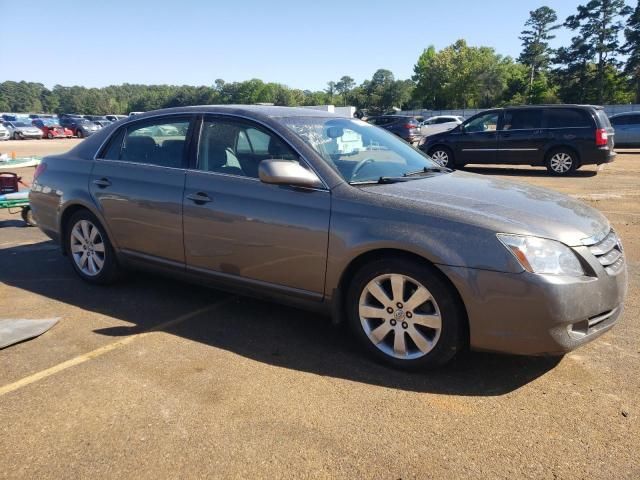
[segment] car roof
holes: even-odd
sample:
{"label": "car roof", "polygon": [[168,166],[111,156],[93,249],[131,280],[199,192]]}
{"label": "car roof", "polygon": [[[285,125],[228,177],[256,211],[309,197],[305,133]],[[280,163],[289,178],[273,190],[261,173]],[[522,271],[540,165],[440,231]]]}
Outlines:
{"label": "car roof", "polygon": [[252,105],[201,105],[199,106],[175,107],[144,112],[135,116],[135,120],[166,114],[170,114],[183,113],[187,114],[198,113],[231,113],[239,115],[245,114],[252,116],[259,116],[275,118],[288,117],[315,117],[346,118],[329,112],[309,108],[295,107]]}
{"label": "car roof", "polygon": [[624,112],[615,114],[610,117],[611,118],[622,116],[630,116],[628,115],[635,116],[640,115],[640,111],[631,111],[629,112]]}
{"label": "car roof", "polygon": [[502,109],[525,109],[548,108],[553,109],[570,108],[593,109],[603,109],[603,107],[598,105],[582,104],[539,104],[535,105],[517,105],[507,106]]}

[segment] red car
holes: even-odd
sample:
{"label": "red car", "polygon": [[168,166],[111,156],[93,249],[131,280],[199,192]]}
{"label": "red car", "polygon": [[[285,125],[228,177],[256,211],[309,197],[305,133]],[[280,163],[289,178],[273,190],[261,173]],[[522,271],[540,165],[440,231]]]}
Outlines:
{"label": "red car", "polygon": [[55,138],[70,138],[73,136],[73,132],[67,128],[63,128],[52,119],[41,119],[40,118],[32,120],[32,125],[36,126],[43,132],[43,136],[50,139]]}

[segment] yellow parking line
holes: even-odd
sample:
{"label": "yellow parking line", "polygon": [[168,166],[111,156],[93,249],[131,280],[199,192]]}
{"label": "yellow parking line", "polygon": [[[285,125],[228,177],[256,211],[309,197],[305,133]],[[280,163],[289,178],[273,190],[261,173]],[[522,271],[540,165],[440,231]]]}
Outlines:
{"label": "yellow parking line", "polygon": [[7,385],[0,387],[0,397],[6,394],[14,391],[65,370],[110,352],[128,344],[138,338],[149,335],[154,332],[168,328],[188,320],[201,314],[214,309],[235,299],[234,296],[195,311],[176,318],[158,325],[146,331],[126,337],[122,339],[71,359]]}

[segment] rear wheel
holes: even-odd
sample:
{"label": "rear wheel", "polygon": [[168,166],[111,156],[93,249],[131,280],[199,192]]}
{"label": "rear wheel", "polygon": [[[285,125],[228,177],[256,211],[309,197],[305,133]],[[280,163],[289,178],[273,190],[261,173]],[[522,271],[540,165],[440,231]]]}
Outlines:
{"label": "rear wheel", "polygon": [[445,147],[436,146],[430,149],[428,153],[430,157],[444,167],[453,167],[454,163],[453,154],[451,150]]}
{"label": "rear wheel", "polygon": [[113,248],[104,229],[96,217],[90,212],[86,210],[81,210],[73,214],[67,225],[66,232],[66,248],[73,267],[77,274],[85,281],[96,284],[111,284],[118,276],[118,267]]}
{"label": "rear wheel", "polygon": [[401,258],[390,260],[379,260],[366,265],[354,277],[347,298],[348,321],[355,336],[368,352],[379,360],[393,366],[405,369],[426,369],[436,367],[449,361],[463,346],[465,313],[456,294],[435,268]]}
{"label": "rear wheel", "polygon": [[550,152],[547,157],[546,167],[551,174],[556,175],[571,175],[578,167],[578,162],[577,155],[572,151],[568,149],[557,149]]}

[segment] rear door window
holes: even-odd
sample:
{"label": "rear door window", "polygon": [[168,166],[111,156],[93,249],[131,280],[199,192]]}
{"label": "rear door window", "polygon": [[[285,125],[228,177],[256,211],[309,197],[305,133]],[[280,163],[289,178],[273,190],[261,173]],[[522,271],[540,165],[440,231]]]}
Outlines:
{"label": "rear door window", "polygon": [[184,168],[186,157],[186,141],[190,123],[190,118],[180,118],[172,117],[153,121],[138,122],[120,130],[112,139],[100,158],[111,160],[120,160],[135,163],[175,168]]}
{"label": "rear door window", "polygon": [[521,110],[511,110],[505,111],[504,117],[503,128],[505,130],[520,130],[539,129],[542,125],[542,110],[538,109],[523,109]]}
{"label": "rear door window", "polygon": [[555,108],[545,110],[546,128],[568,128],[593,127],[590,115],[584,110],[574,109]]}

